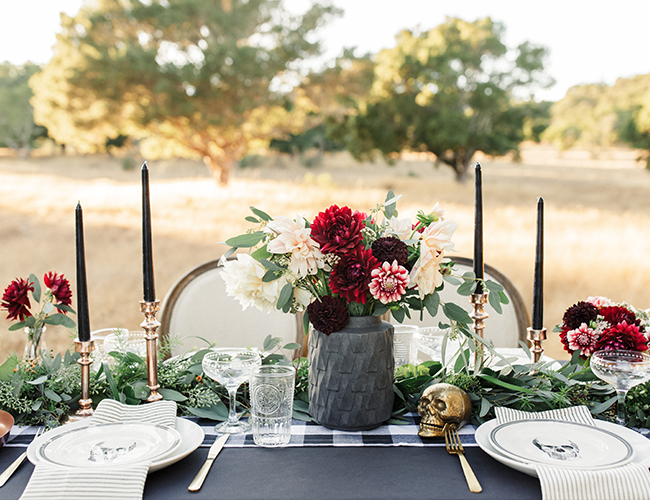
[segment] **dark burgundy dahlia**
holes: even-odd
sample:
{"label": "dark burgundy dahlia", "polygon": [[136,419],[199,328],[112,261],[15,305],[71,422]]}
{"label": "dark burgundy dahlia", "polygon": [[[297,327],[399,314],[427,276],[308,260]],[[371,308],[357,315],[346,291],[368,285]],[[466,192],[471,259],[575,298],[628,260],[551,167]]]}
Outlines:
{"label": "dark burgundy dahlia", "polygon": [[371,247],[373,255],[380,263],[387,262],[391,263],[395,260],[397,260],[398,264],[404,266],[408,259],[408,246],[402,241],[393,237],[383,237],[376,240],[373,243]]}
{"label": "dark burgundy dahlia", "polygon": [[644,351],[648,350],[647,340],[637,325],[628,323],[624,321],[607,329],[603,332],[596,343],[595,350],[621,350]]}
{"label": "dark burgundy dahlia", "polygon": [[330,286],[333,292],[339,295],[348,302],[354,302],[366,304],[369,291],[369,284],[372,278],[371,272],[380,265],[378,261],[373,255],[370,249],[357,249],[343,256],[333,268],[330,279]]}
{"label": "dark burgundy dahlia", "polygon": [[312,239],[319,243],[322,253],[332,253],[341,256],[361,246],[363,238],[361,231],[364,226],[363,222],[365,215],[357,211],[353,213],[350,208],[346,207],[339,208],[336,204],[318,214],[310,226]]}
{"label": "dark burgundy dahlia", "polygon": [[339,331],[347,325],[349,321],[349,316],[345,306],[340,299],[327,295],[313,302],[307,307],[307,311],[310,321],[315,328],[324,334],[328,335],[335,331]]}
{"label": "dark burgundy dahlia", "polygon": [[8,311],[7,319],[24,321],[25,317],[33,316],[29,309],[31,305],[28,293],[34,291],[33,284],[27,280],[20,278],[16,278],[5,290],[3,294],[1,306]]}
{"label": "dark burgundy dahlia", "polygon": [[[69,281],[65,278],[63,274],[59,275],[55,272],[49,272],[43,276],[46,287],[50,289],[56,302],[55,306],[60,305],[70,306],[72,302],[72,294]],[[61,312],[66,313],[64,309],[59,309]]]}
{"label": "dark burgundy dahlia", "polygon": [[592,303],[581,301],[567,309],[563,316],[563,322],[569,331],[580,327],[582,323],[589,325],[591,321],[596,320],[598,313],[598,309]]}

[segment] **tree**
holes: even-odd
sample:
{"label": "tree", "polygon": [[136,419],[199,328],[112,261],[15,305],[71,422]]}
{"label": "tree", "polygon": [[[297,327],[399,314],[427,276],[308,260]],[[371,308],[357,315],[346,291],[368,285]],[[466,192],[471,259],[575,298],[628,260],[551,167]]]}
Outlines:
{"label": "tree", "polygon": [[29,78],[40,70],[40,66],[30,63],[18,66],[5,62],[0,65],[0,118],[0,144],[20,152],[29,152],[35,139],[46,135],[46,130],[42,127],[37,126],[34,122],[33,111],[30,101],[33,95],[28,83]]}
{"label": "tree", "polygon": [[289,121],[290,113],[282,104],[283,81],[295,74],[300,60],[319,53],[319,43],[313,40],[314,31],[339,11],[328,5],[314,2],[304,14],[288,14],[280,0],[96,0],[92,6],[84,6],[74,18],[62,15],[62,33],[58,37],[54,57],[41,74],[32,79],[36,120],[46,125],[54,138],[86,151],[102,150],[108,139],[124,134],[140,140],[143,152],[165,156],[178,155],[202,158],[213,173],[218,173],[221,182],[226,184],[233,164],[252,147],[277,135],[280,130],[294,129],[301,124]]}
{"label": "tree", "polygon": [[548,86],[553,82],[543,76],[543,63],[548,50],[526,42],[520,45],[512,55],[502,42],[503,27],[487,18],[470,23],[456,18],[448,18],[445,23],[432,30],[420,34],[402,30],[394,48],[382,50],[377,56],[372,91],[368,99],[357,102],[356,111],[345,118],[345,125],[348,148],[357,159],[372,159],[377,150],[390,160],[402,150],[433,152],[439,161],[449,165],[456,173],[457,180],[464,182],[472,156],[479,150],[491,155],[501,155],[516,149],[523,136],[522,127],[526,114],[515,106],[515,98],[519,95],[519,101],[538,86]]}

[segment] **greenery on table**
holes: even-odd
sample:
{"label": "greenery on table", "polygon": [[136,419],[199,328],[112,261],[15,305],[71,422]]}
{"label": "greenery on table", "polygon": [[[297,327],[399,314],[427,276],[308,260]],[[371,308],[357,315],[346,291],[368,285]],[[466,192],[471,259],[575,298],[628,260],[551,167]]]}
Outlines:
{"label": "greenery on table", "polygon": [[[471,362],[477,345],[465,337],[461,354],[444,363],[430,361],[417,365],[406,365],[396,369],[393,422],[399,423],[403,413],[416,411],[418,400],[424,389],[433,383],[446,382],[458,386],[468,393],[473,404],[472,423],[479,424],[494,417],[494,406],[505,406],[528,411],[539,411],[581,404],[587,405],[596,418],[614,420],[616,396],[611,387],[603,383],[593,375],[587,361],[576,355],[557,370],[552,369],[552,363],[518,364],[515,359],[498,354],[488,345],[484,345],[484,361],[476,370]],[[19,425],[42,425],[54,427],[64,422],[70,413],[76,411],[80,394],[80,379],[79,354],[67,351],[54,357],[44,352],[40,364],[22,361],[14,354],[0,368],[0,408],[11,413]],[[177,401],[180,415],[195,416],[221,421],[228,419],[228,411],[224,401],[228,400],[227,390],[204,375],[201,362],[207,348],[161,361],[158,367],[159,392],[168,400]],[[142,404],[148,395],[146,360],[138,355],[121,350],[111,351],[112,361],[97,362],[98,369],[91,371],[90,394],[94,404],[105,398],[112,398],[128,404]],[[626,404],[630,426],[650,427],[650,382],[633,388],[628,393]],[[308,411],[308,368],[306,358],[292,361],[297,370],[294,418],[311,421]],[[298,344],[282,344],[282,339],[268,336],[264,344],[264,363],[292,363],[283,352],[297,349]],[[236,396],[240,411],[248,408],[247,385],[243,385]]]}

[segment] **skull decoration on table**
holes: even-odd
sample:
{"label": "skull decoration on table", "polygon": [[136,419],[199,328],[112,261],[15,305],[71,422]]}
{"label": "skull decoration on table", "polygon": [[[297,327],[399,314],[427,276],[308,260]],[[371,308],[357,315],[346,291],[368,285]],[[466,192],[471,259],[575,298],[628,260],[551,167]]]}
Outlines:
{"label": "skull decoration on table", "polygon": [[418,435],[422,437],[437,437],[444,436],[446,431],[451,428],[457,429],[469,421],[472,408],[469,396],[461,389],[450,384],[438,383],[427,388],[420,398],[417,410],[421,418]]}

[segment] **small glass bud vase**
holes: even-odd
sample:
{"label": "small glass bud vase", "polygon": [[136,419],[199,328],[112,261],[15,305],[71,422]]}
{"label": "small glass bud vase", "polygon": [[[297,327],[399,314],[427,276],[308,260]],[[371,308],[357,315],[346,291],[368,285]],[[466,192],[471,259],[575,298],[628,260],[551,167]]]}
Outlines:
{"label": "small glass bud vase", "polygon": [[41,350],[47,349],[44,337],[44,333],[46,332],[46,326],[39,327],[25,327],[25,331],[27,334],[27,341],[24,352],[23,359],[33,363],[38,363],[41,359]]}

